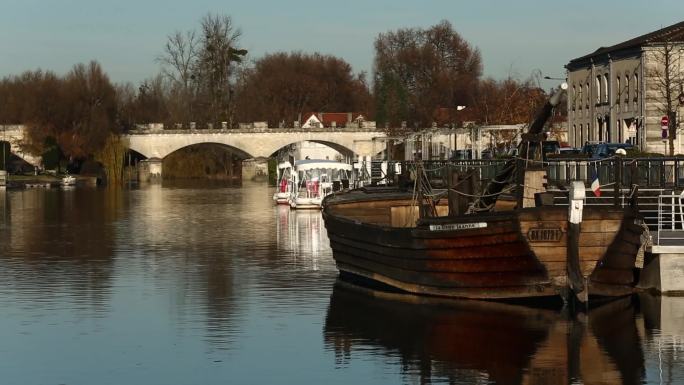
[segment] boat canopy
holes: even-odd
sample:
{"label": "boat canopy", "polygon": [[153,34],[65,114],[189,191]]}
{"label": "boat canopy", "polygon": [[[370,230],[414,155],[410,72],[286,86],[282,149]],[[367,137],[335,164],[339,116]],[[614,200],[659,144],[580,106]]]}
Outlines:
{"label": "boat canopy", "polygon": [[304,159],[306,160],[299,160],[295,162],[295,169],[298,171],[305,171],[317,169],[337,169],[341,170],[352,171],[352,165],[331,160]]}
{"label": "boat canopy", "polygon": [[278,166],[278,169],[283,169],[292,168],[292,166],[290,162],[288,161],[283,161],[285,162],[281,162]]}

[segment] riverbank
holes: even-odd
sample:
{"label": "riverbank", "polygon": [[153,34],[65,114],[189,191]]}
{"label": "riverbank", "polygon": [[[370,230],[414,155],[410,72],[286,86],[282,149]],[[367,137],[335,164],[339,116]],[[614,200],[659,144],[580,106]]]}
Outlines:
{"label": "riverbank", "polygon": [[[48,188],[59,187],[62,179],[65,175],[50,175],[46,174],[34,175],[14,175],[8,175],[6,188],[11,189],[40,188]],[[90,185],[95,186],[97,182],[97,177],[73,175],[76,179],[76,185]]]}

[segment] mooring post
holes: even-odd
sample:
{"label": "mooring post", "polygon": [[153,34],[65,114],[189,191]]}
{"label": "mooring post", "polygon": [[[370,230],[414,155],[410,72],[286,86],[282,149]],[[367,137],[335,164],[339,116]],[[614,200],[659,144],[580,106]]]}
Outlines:
{"label": "mooring post", "polygon": [[567,245],[567,260],[566,264],[568,284],[571,290],[579,301],[586,303],[588,299],[588,291],[585,285],[580,263],[579,248],[579,242],[583,208],[586,195],[585,190],[585,186],[583,181],[573,181],[570,186],[569,193],[568,220]]}

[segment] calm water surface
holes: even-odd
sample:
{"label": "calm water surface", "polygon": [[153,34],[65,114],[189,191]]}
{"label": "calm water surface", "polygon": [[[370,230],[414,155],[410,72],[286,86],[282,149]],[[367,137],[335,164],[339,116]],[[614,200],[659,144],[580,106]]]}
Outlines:
{"label": "calm water surface", "polygon": [[469,301],[427,302],[419,298],[364,290],[339,281],[320,212],[296,212],[273,206],[270,188],[249,183],[240,188],[203,188],[154,185],[132,190],[119,191],[100,189],[0,191],[0,384],[419,384],[423,383],[496,384],[684,384],[684,298],[643,296],[617,301],[574,318],[557,311]]}

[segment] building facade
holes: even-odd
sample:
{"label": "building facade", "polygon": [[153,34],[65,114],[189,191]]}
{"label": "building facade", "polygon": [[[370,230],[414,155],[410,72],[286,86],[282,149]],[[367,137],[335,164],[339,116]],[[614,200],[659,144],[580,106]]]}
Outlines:
{"label": "building facade", "polygon": [[[676,126],[684,103],[680,103],[682,91],[684,65],[684,21],[648,34],[608,47],[601,47],[592,53],[572,60],[566,65],[568,86],[568,140],[573,147],[580,147],[587,142],[630,142],[643,151],[666,153],[669,145],[661,126],[661,120],[664,115],[672,115],[671,119]],[[674,145],[676,153],[684,153],[684,140],[677,134]],[[668,96],[670,100],[668,114]]]}

